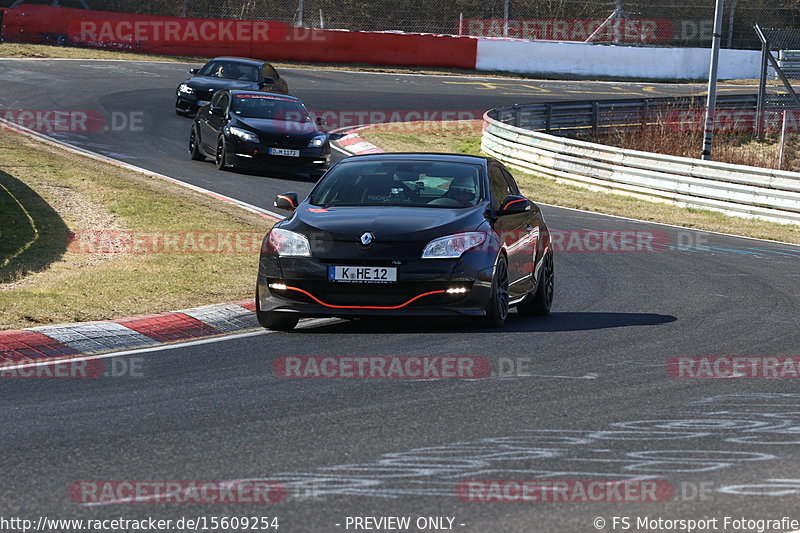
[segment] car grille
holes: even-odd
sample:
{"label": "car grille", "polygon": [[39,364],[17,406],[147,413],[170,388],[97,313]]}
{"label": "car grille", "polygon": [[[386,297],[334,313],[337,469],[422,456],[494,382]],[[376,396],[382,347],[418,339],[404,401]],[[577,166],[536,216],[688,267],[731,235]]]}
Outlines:
{"label": "car grille", "polygon": [[299,149],[306,148],[309,142],[307,139],[290,135],[269,135],[260,133],[259,138],[262,144],[271,147],[275,147]]}

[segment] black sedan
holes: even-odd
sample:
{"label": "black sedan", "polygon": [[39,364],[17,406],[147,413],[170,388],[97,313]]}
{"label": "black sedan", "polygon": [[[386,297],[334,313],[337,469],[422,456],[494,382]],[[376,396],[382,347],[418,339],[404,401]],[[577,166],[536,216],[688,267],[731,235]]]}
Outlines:
{"label": "black sedan", "polygon": [[190,133],[189,148],[191,159],[203,160],[207,157],[212,157],[220,170],[230,170],[238,168],[302,175],[315,179],[321,176],[330,165],[330,140],[338,136],[321,131],[300,100],[291,96],[252,91],[224,90],[215,94],[210,104],[200,109],[196,116]]}
{"label": "black sedan", "polygon": [[190,72],[193,76],[180,84],[176,91],[175,112],[180,115],[194,115],[199,108],[209,103],[214,93],[223,89],[260,90],[275,93],[288,94],[288,84],[271,64],[256,60],[250,59],[230,57],[219,57],[211,60],[199,69],[191,69]]}
{"label": "black sedan", "polygon": [[274,206],[294,212],[291,217],[276,224],[263,241],[256,290],[257,317],[264,328],[291,330],[301,316],[355,317],[360,316],[471,316],[494,328],[504,324],[511,306],[524,315],[547,315],[551,308],[554,284],[553,256],[548,229],[539,208],[521,194],[511,173],[495,159],[475,156],[438,154],[380,154],[344,158],[322,177],[305,200],[299,203],[296,192],[277,196]]}

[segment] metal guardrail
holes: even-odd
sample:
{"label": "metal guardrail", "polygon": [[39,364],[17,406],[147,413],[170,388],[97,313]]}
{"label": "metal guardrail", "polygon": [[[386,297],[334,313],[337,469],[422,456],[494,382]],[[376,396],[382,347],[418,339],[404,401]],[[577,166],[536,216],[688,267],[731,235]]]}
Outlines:
{"label": "metal guardrail", "polygon": [[[591,131],[595,134],[603,132],[608,129],[635,128],[667,122],[678,124],[680,120],[679,113],[692,108],[699,109],[705,107],[705,97],[677,97],[673,98],[646,98],[600,101],[576,101],[512,106],[493,110],[495,119],[506,124],[529,130],[563,134],[579,131]],[[754,110],[757,102],[757,95],[727,95],[718,97],[717,106],[718,110]]]}
{"label": "metal guardrail", "polygon": [[[549,130],[561,132],[584,128],[602,128],[601,116],[625,124],[628,114],[618,112],[596,113],[592,103],[584,103],[582,107],[551,103],[542,114],[542,105],[520,106],[494,109],[485,113],[482,146],[483,151],[511,166],[569,183],[611,192],[623,193],[678,205],[708,209],[746,218],[756,218],[783,223],[800,224],[800,173],[737,165],[623,149],[547,134],[541,116],[550,117]],[[586,121],[587,105],[597,119]],[[529,126],[519,128],[514,122]],[[756,102],[753,96],[749,110]]]}

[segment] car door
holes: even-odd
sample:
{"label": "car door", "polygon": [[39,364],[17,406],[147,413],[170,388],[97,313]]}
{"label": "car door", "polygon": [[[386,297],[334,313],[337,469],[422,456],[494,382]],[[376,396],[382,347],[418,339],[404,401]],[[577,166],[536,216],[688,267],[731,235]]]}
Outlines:
{"label": "car door", "polygon": [[[513,216],[519,216],[526,222],[522,225],[517,244],[519,246],[520,288],[525,290],[529,290],[533,289],[533,275],[537,258],[537,253],[542,223],[542,215],[540,210],[535,204],[531,203],[529,211]],[[513,194],[521,195],[518,185],[509,170],[502,165],[499,165]]]}
{"label": "car door", "polygon": [[[501,216],[495,216],[494,229],[498,234],[507,253],[509,270],[509,291],[512,299],[522,296],[530,290],[533,284],[529,266],[531,260],[530,249],[528,242],[530,238],[530,219],[529,212]],[[520,193],[514,181],[507,178],[503,168],[497,163],[490,163],[489,170],[489,182],[491,197],[491,208],[496,215],[500,209],[502,201],[508,196]]]}
{"label": "car door", "polygon": [[228,92],[220,92],[215,95],[207,111],[207,115],[205,141],[209,147],[214,147],[211,153],[215,153],[218,139],[228,121],[228,113],[230,102],[230,96]]}
{"label": "car door", "polygon": [[206,153],[212,153],[216,148],[217,137],[211,129],[210,126],[209,121],[211,117],[210,112],[210,107],[218,106],[219,100],[223,93],[219,92],[212,97],[210,105],[200,108],[197,113],[196,120],[200,135],[200,142],[203,149]]}

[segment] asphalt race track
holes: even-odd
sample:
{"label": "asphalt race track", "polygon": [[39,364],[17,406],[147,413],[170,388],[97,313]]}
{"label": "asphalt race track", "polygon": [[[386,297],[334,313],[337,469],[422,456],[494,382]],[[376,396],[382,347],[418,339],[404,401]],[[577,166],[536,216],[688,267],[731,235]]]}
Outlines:
{"label": "asphalt race track", "polygon": [[[262,333],[119,356],[118,365],[138,365],[140,376],[89,380],[4,380],[0,386],[0,515],[59,518],[171,518],[206,516],[277,516],[283,532],[345,532],[347,516],[454,517],[452,529],[467,532],[591,531],[613,531],[615,516],[635,519],[718,519],[716,531],[740,529],[724,526],[723,517],[758,519],[800,518],[796,503],[800,485],[800,392],[792,379],[680,379],[669,376],[665,364],[673,356],[797,356],[800,343],[798,247],[692,231],[545,206],[549,227],[571,233],[632,231],[655,236],[653,247],[619,252],[611,244],[593,252],[575,243],[556,255],[557,288],[553,314],[547,318],[523,318],[513,313],[503,330],[478,330],[459,321],[313,321],[292,333]],[[211,163],[190,162],[185,148],[190,120],[173,115],[174,91],[188,65],[146,63],[0,60],[1,109],[97,110],[105,114],[142,112],[144,128],[58,136],[77,145],[270,209],[274,193],[310,190],[310,182],[216,171]],[[386,110],[390,109],[473,110],[525,101],[685,93],[691,86],[490,80],[293,70],[285,71],[291,90],[312,109]],[[249,480],[279,480],[290,490],[286,501],[271,505],[131,503],[80,505],[69,498],[69,486],[83,480]],[[481,356],[492,362],[493,376],[472,380],[282,379],[272,369],[279,356],[364,356]],[[471,480],[612,480],[658,478],[672,486],[672,495],[660,502],[465,502],[455,496],[458,483]]]}

